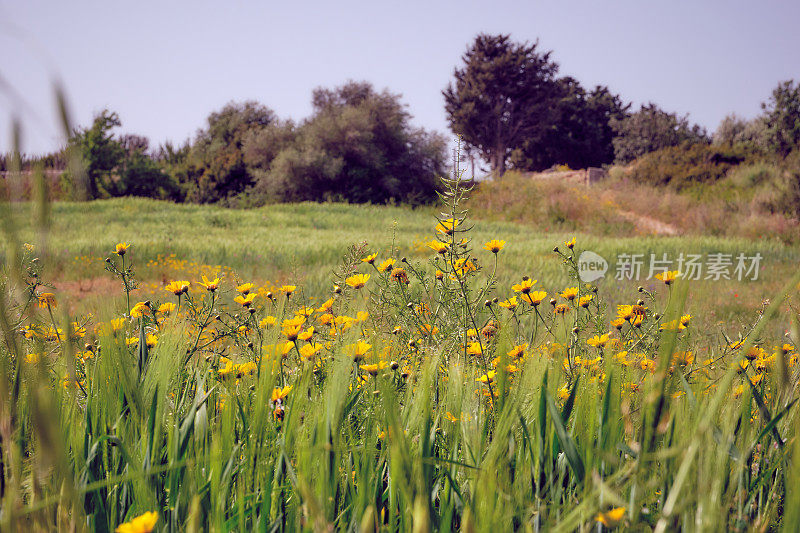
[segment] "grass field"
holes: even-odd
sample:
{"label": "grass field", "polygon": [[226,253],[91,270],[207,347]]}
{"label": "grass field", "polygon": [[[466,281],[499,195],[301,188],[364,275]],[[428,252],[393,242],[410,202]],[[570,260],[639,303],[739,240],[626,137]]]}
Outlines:
{"label": "grass field", "polygon": [[[451,221],[436,221],[437,210],[331,204],[276,205],[247,211],[121,199],[48,205],[49,217],[32,204],[14,204],[4,220],[0,366],[0,530],[104,531],[609,531],[795,531],[800,523],[800,441],[797,437],[798,359],[798,298],[800,250],[776,240],[541,233],[535,225],[466,219],[451,205]],[[760,253],[763,257],[758,281],[614,280],[611,274],[589,286],[575,280],[580,250],[590,250],[610,260],[619,254]],[[132,266],[141,286],[126,298]]]}
{"label": "grass field", "polygon": [[[98,298],[95,288],[109,289],[102,263],[118,241],[133,244],[134,263],[145,293],[159,294],[166,281],[228,268],[241,280],[277,285],[289,282],[301,284],[311,296],[321,296],[329,290],[330,275],[351,245],[366,242],[370,248],[387,256],[393,245],[400,256],[418,259],[427,257],[430,250],[424,243],[433,236],[431,222],[437,209],[324,204],[275,205],[253,210],[232,210],[211,206],[181,205],[142,199],[121,199],[81,203],[58,202],[52,206],[52,225],[49,237],[53,256],[48,277],[70,294],[70,301]],[[800,246],[787,246],[777,240],[691,236],[667,237],[656,236],[602,237],[578,233],[582,249],[594,251],[610,261],[621,253],[677,259],[680,254],[739,253],[763,255],[758,281],[699,281],[689,284],[689,311],[715,322],[750,319],[763,300],[780,289],[781,281],[796,270],[800,260]],[[477,220],[472,237],[477,244],[496,237],[508,241],[497,277],[506,286],[522,274],[530,275],[550,290],[560,290],[568,280],[552,247],[572,237],[573,233],[546,233],[524,224]],[[652,287],[657,281],[648,277],[646,262],[640,281],[616,282],[612,272],[598,283],[613,301],[621,303],[641,285]],[[33,206],[29,204],[15,204],[22,241],[35,241]],[[695,307],[701,302],[705,309]]]}

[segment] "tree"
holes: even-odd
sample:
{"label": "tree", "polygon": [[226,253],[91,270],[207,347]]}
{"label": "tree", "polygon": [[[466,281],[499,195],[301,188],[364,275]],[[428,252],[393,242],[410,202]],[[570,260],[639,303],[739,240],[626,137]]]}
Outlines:
{"label": "tree", "polygon": [[768,101],[762,104],[767,132],[767,140],[770,147],[780,155],[785,157],[793,150],[800,148],[800,84],[795,85],[794,80],[789,80],[778,84]]}
{"label": "tree", "polygon": [[616,135],[613,141],[616,161],[623,163],[629,162],[647,153],[657,150],[686,143],[708,143],[709,139],[704,129],[698,125],[689,125],[687,116],[680,117],[673,113],[669,113],[660,109],[654,102],[641,106],[640,110],[621,118],[612,118],[610,124]]}
{"label": "tree", "polygon": [[624,104],[618,95],[614,95],[606,86],[597,86],[588,94],[575,78],[565,77],[558,80],[559,90],[559,97],[554,103],[554,121],[541,139],[527,139],[523,141],[522,146],[514,151],[510,158],[510,164],[516,168],[528,170],[543,170],[557,164],[565,164],[572,168],[583,168],[611,163],[614,159],[613,132],[609,120],[623,118],[629,106]]}
{"label": "tree", "polygon": [[146,137],[129,134],[116,138],[112,130],[122,125],[117,113],[104,110],[96,116],[91,127],[76,130],[69,141],[79,149],[84,167],[87,180],[88,198],[93,199],[103,197],[132,196],[141,196],[166,199],[179,199],[179,190],[176,184],[148,154],[149,142]]}
{"label": "tree", "polygon": [[530,151],[540,147],[554,121],[556,111],[553,104],[560,95],[559,86],[555,78],[559,66],[550,59],[551,52],[539,52],[537,43],[513,43],[508,35],[495,35],[479,34],[462,58],[464,65],[454,71],[454,79],[443,92],[449,124],[454,133],[460,135],[467,146],[475,148],[489,163],[494,175],[503,175],[508,158],[517,149]]}
{"label": "tree", "polygon": [[188,199],[201,203],[212,202],[231,197],[243,192],[254,183],[254,178],[248,171],[244,158],[244,144],[249,135],[267,127],[277,120],[276,114],[270,109],[254,101],[248,101],[243,103],[230,103],[221,110],[208,116],[206,128],[198,133],[189,155],[187,167],[182,175]]}
{"label": "tree", "polygon": [[[114,138],[112,130],[122,125],[117,113],[105,109],[95,116],[91,127],[76,129],[68,142],[77,147],[84,165],[87,193],[88,199],[95,199],[108,194],[108,189],[113,189],[113,174],[125,155],[125,151],[119,142]],[[68,176],[69,181],[74,181],[75,176]]]}
{"label": "tree", "polygon": [[[398,96],[387,91],[377,92],[368,82],[350,82],[334,89],[316,89],[313,94],[313,115],[291,133],[287,132],[277,138],[286,145],[271,161],[254,188],[254,193],[273,201],[337,200],[358,203],[385,203],[393,200],[411,203],[423,203],[435,199],[439,176],[445,173],[445,142],[442,137],[410,126],[410,116]],[[280,132],[262,132],[261,136],[272,136]],[[259,138],[252,138],[249,143],[257,143]]]}
{"label": "tree", "polygon": [[747,120],[740,117],[734,113],[725,117],[720,123],[712,136],[713,144],[748,144],[760,149],[766,148],[767,142],[767,127],[763,116],[757,117],[751,120]]}

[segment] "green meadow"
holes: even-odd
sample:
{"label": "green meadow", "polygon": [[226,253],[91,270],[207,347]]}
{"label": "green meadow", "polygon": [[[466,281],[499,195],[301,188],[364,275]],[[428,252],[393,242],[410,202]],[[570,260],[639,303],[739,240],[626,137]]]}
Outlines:
{"label": "green meadow", "polygon": [[[325,203],[278,204],[250,210],[234,210],[208,205],[176,204],[146,199],[115,199],[81,203],[59,202],[51,205],[49,237],[51,277],[58,282],[104,277],[103,261],[120,241],[133,245],[131,256],[140,279],[161,282],[182,272],[166,265],[147,265],[151,260],[174,253],[175,259],[212,267],[230,267],[241,280],[278,284],[300,283],[310,295],[321,296],[329,292],[330,274],[351,246],[364,243],[383,258],[391,256],[423,260],[431,255],[426,243],[433,238],[437,209]],[[544,233],[541,229],[522,224],[471,219],[474,229],[469,238],[477,249],[493,237],[507,241],[497,273],[501,285],[509,285],[525,274],[535,278],[548,291],[562,290],[568,280],[553,249],[575,235],[582,249],[594,251],[612,263],[610,270],[598,284],[615,302],[632,298],[638,286],[654,287],[658,280],[647,279],[650,255],[677,261],[680,254],[702,254],[719,253],[763,257],[758,279],[735,280],[734,265],[729,270],[732,279],[690,281],[689,312],[711,312],[713,320],[748,319],[764,300],[780,289],[782,280],[797,270],[800,260],[800,247],[782,244],[779,240],[685,236],[598,236],[568,233]],[[14,216],[22,241],[36,242],[36,211],[32,204],[13,204]],[[640,280],[615,280],[614,263],[618,254],[644,254]],[[478,252],[478,258],[490,266],[491,254]]]}

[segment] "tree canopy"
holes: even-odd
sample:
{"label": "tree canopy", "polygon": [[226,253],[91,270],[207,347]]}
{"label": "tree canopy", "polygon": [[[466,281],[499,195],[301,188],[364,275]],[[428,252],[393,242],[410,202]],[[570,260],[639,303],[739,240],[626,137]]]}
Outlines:
{"label": "tree canopy", "polygon": [[616,161],[623,163],[629,162],[643,155],[660,149],[679,145],[683,143],[707,143],[709,139],[705,130],[698,125],[690,125],[687,117],[664,111],[654,103],[649,103],[641,106],[639,110],[622,118],[615,117],[611,119],[610,124],[615,134],[613,142]]}
{"label": "tree canopy", "polygon": [[589,92],[573,77],[557,78],[559,65],[551,59],[551,52],[539,50],[538,43],[515,43],[506,35],[492,35],[480,34],[462,57],[463,65],[454,71],[454,79],[443,92],[450,128],[462,137],[468,149],[476,151],[489,162],[492,173],[502,176],[508,165],[525,170],[541,170],[560,163],[579,168],[610,163],[614,156],[610,120],[623,118],[628,107],[606,87],[598,86]]}
{"label": "tree canopy", "polygon": [[410,116],[399,96],[386,90],[377,92],[370,83],[352,81],[333,89],[317,88],[312,95],[313,115],[291,133],[274,132],[285,147],[277,153],[269,165],[262,165],[256,173],[259,177],[253,192],[272,200],[293,201],[329,199],[360,203],[364,202],[383,203],[390,201],[422,203],[435,199],[439,177],[445,173],[445,153],[446,143],[442,137],[411,126]]}
{"label": "tree canopy", "polygon": [[460,135],[465,143],[474,148],[489,162],[492,172],[499,176],[505,172],[507,160],[514,150],[521,148],[527,141],[529,148],[538,145],[547,137],[548,129],[555,121],[557,113],[553,105],[559,95],[559,86],[556,80],[558,65],[550,59],[551,52],[539,52],[538,43],[513,43],[508,35],[495,35],[479,34],[462,58],[463,66],[454,70],[454,79],[443,92],[449,124],[454,133]]}

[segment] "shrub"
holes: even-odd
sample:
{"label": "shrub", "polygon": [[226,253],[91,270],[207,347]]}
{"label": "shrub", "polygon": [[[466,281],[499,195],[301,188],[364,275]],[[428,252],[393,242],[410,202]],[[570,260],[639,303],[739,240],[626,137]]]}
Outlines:
{"label": "shrub", "polygon": [[695,184],[714,183],[724,178],[728,171],[742,163],[757,158],[757,151],[744,145],[713,145],[698,143],[695,144],[675,146],[661,149],[638,158],[631,166],[629,177],[634,181],[654,185],[669,185],[678,189],[684,189]]}
{"label": "shrub", "polygon": [[350,82],[335,89],[316,89],[313,96],[314,115],[298,128],[292,142],[288,142],[286,134],[278,139],[285,145],[268,165],[262,165],[257,173],[258,181],[253,188],[254,194],[271,201],[316,201],[333,200],[357,203],[385,203],[395,201],[415,204],[431,202],[436,199],[437,179],[445,173],[445,140],[439,135],[410,126],[410,116],[398,96],[385,90],[379,93],[367,82]]}
{"label": "shrub", "polygon": [[646,105],[642,105],[639,111],[630,114],[622,118],[614,117],[610,118],[610,124],[616,135],[613,142],[616,161],[622,163],[629,162],[645,154],[665,148],[691,143],[707,142],[708,138],[704,129],[697,125],[690,125],[687,116],[681,117],[674,113],[669,113],[659,108],[656,104],[651,103]]}

